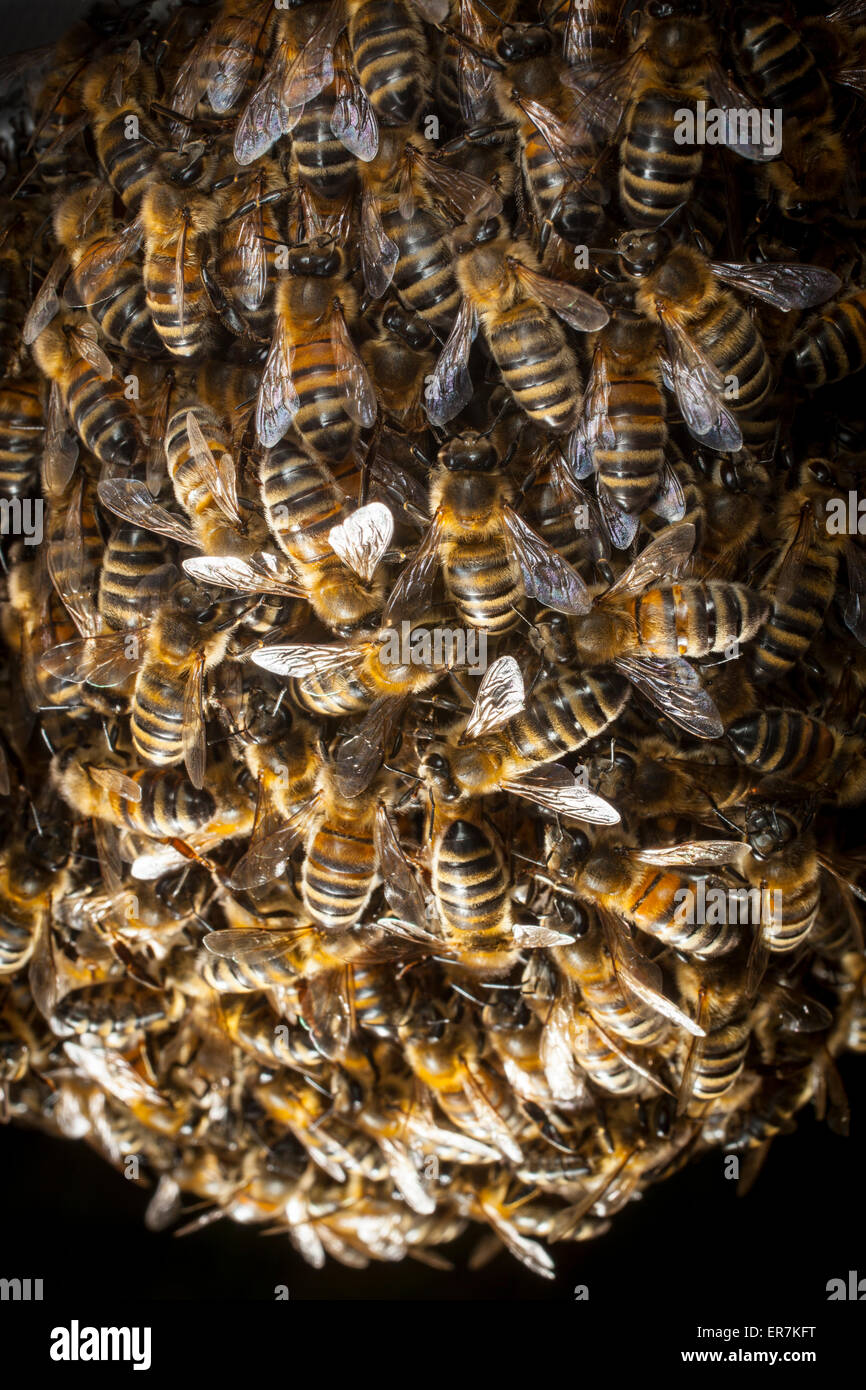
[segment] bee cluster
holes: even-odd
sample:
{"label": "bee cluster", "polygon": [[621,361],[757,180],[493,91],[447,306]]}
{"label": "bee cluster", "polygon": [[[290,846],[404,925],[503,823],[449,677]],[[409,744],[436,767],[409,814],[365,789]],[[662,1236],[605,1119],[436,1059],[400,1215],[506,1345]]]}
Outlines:
{"label": "bee cluster", "polygon": [[592,1237],[646,1188],[712,1147],[742,1154],[749,1172],[810,1101],[841,1131],[848,1116],[834,1057],[866,1046],[863,948],[854,817],[866,793],[862,712],[866,632],[857,491],[866,454],[847,379],[866,364],[859,151],[866,80],[866,4],[848,0],[827,18],[732,2],[725,24],[690,0],[505,0],[215,0],[215,4],[99,6],[55,48],[6,76],[29,94],[6,124],[0,255],[0,496],[20,535],[4,547],[0,890],[0,1060],[5,1116],[86,1141],[154,1187],[147,1220],[168,1226],[190,1200],[215,1216],[282,1229],[310,1263],[426,1258],[474,1222],[540,1275],[554,1271],[547,1243]]}

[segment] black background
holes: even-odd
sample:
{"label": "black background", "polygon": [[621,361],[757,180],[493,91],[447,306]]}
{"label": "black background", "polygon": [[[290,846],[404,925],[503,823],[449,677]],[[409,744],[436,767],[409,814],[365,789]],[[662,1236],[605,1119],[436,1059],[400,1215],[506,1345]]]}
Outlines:
{"label": "black background", "polygon": [[[842,1140],[806,1111],[795,1137],[776,1141],[752,1194],[740,1200],[733,1181],[724,1180],[722,1154],[709,1155],[618,1214],[608,1235],[594,1242],[553,1247],[558,1277],[549,1283],[530,1274],[504,1252],[479,1272],[466,1268],[477,1232],[447,1250],[456,1265],[451,1272],[435,1271],[410,1261],[353,1272],[332,1262],[321,1272],[307,1267],[283,1236],[269,1238],[225,1221],[181,1239],[148,1232],[142,1223],[148,1192],[121,1177],[87,1146],[9,1127],[0,1134],[0,1191],[3,1195],[0,1277],[42,1277],[51,1319],[121,1299],[134,1301],[273,1300],[275,1285],[287,1285],[291,1300],[363,1300],[536,1301],[571,1304],[574,1334],[617,1330],[614,1358],[631,1365],[630,1326],[650,1336],[654,1350],[678,1358],[680,1348],[726,1344],[695,1341],[694,1325],[715,1326],[818,1324],[817,1341],[759,1343],[763,1347],[818,1347],[818,1367],[824,1371],[853,1344],[862,1311],[856,1306],[826,1303],[826,1282],[857,1268],[866,1277],[863,1200],[866,1147],[864,1065],[850,1056],[840,1063],[853,1111],[852,1136]],[[75,0],[38,0],[38,5],[0,0],[0,55],[51,41],[86,7]],[[231,1352],[216,1317],[215,1365]],[[2,1313],[26,1321],[37,1309],[2,1303]],[[574,1287],[588,1285],[589,1303],[574,1304]]]}

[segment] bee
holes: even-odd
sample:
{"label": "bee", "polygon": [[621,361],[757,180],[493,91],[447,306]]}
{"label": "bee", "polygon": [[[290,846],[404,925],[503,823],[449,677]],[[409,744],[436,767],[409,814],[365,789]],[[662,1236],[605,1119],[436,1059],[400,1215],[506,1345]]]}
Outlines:
{"label": "bee", "polygon": [[[283,242],[274,206],[287,196],[287,185],[277,165],[266,161],[245,177],[231,178],[223,204],[224,214],[218,233],[214,261],[216,279],[235,310],[256,338],[267,340],[272,335],[277,273],[276,269],[277,247]],[[214,186],[218,191],[222,185],[218,182]]]}
{"label": "bee", "polygon": [[828,383],[842,380],[866,366],[866,290],[856,289],[824,306],[820,312],[807,319],[797,332],[786,362],[787,369],[800,384],[812,391]]}
{"label": "bee", "polygon": [[45,713],[62,708],[76,720],[85,710],[80,677],[72,682],[52,674],[42,663],[49,651],[77,638],[77,629],[51,582],[47,567],[47,556],[43,553],[38,560],[26,560],[21,556],[14,557],[9,570],[9,604],[4,616],[4,629],[11,646],[20,652],[21,676],[26,697],[31,709]]}
{"label": "bee", "polygon": [[[68,308],[88,310],[109,342],[133,356],[151,358],[162,353],[161,342],[153,326],[146,301],[140,266],[135,258],[142,241],[143,232],[138,218],[119,229],[103,197],[108,191],[104,185],[89,183],[71,193],[59,204],[54,217],[55,234],[68,253],[72,267],[62,296]],[[94,209],[94,199],[101,195],[102,199]]]}
{"label": "bee", "polygon": [[242,1049],[261,1063],[275,1067],[287,1067],[296,1071],[314,1074],[324,1066],[325,1059],[312,1043],[308,1034],[302,1027],[286,1025],[265,998],[243,994],[235,997],[223,993],[220,1000],[221,1017],[228,1034]]}
{"label": "bee", "polygon": [[141,64],[140,44],[135,40],[127,49],[119,64],[117,54],[107,54],[90,65],[82,86],[82,103],[88,113],[98,158],[108,182],[130,211],[136,213],[148,188],[155,182],[162,154],[162,144],[159,133],[136,96],[124,94],[124,89],[134,76],[144,102],[153,95],[153,83],[147,67]]}
{"label": "bee", "polygon": [[509,1086],[502,1077],[480,1058],[478,1037],[465,1018],[454,1019],[442,1015],[433,1004],[424,1004],[415,1010],[412,1019],[400,1025],[400,1035],[406,1059],[414,1075],[429,1089],[446,1118],[458,1129],[470,1137],[490,1144],[504,1156],[516,1162],[521,1161],[522,1151],[518,1141],[519,1125],[514,1099]]}
{"label": "bee", "polygon": [[399,430],[413,432],[422,430],[426,423],[421,401],[426,380],[434,365],[433,349],[435,341],[432,333],[419,315],[406,313],[399,304],[390,302],[376,316],[376,333],[361,347],[361,356],[372,381],[381,412]]}
{"label": "bee", "polygon": [[191,782],[200,790],[204,785],[207,746],[204,713],[204,676],[222,661],[237,616],[220,610],[197,586],[187,580],[180,580],[170,597],[164,602],[150,627],[135,682],[130,717],[130,731],[135,752],[150,766],[164,768],[184,762]]}
{"label": "bee", "polygon": [[141,448],[141,437],[137,418],[110,361],[98,343],[96,329],[81,318],[68,315],[57,320],[44,329],[33,344],[33,353],[37,364],[47,377],[59,387],[65,409],[82,443],[101,463],[127,468],[134,463]]}
{"label": "bee", "polygon": [[164,1031],[178,1020],[184,1009],[184,998],[178,991],[164,991],[146,988],[134,981],[126,980],[118,984],[102,984],[72,991],[57,1003],[50,1020],[52,1029],[59,1037],[82,1036],[97,1038],[105,1047],[125,1049],[147,1034]]}
{"label": "bee", "polygon": [[0,974],[14,974],[30,963],[30,989],[35,1002],[43,1014],[51,1013],[56,992],[56,968],[53,963],[50,939],[52,902],[61,898],[67,886],[70,851],[68,823],[62,819],[43,832],[37,830],[17,834],[9,843],[0,860]]}
{"label": "bee", "polygon": [[739,868],[752,891],[758,890],[761,913],[756,915],[751,901],[752,914],[761,917],[756,929],[751,968],[752,978],[759,974],[765,953],[783,953],[795,950],[807,939],[817,919],[821,897],[819,859],[813,834],[809,831],[766,857],[752,849],[744,853]]}
{"label": "bee", "polygon": [[726,738],[735,757],[753,772],[817,790],[841,804],[857,804],[866,792],[866,784],[861,765],[860,737],[835,729],[823,720],[799,710],[776,706],[742,716],[730,723],[726,731]]}
{"label": "bee", "polygon": [[347,35],[358,77],[378,121],[385,126],[398,126],[413,123],[418,115],[430,85],[427,57],[427,43],[421,23],[412,5],[396,0],[347,0]]}
{"label": "bee", "polygon": [[190,520],[193,530],[193,544],[209,555],[246,554],[250,547],[237,495],[235,467],[227,434],[217,414],[208,405],[196,404],[176,410],[168,420],[165,437],[165,453],[176,499]]}
{"label": "bee", "polygon": [[658,356],[658,325],[635,311],[629,287],[620,285],[607,292],[607,301],[612,310],[610,321],[596,339],[590,376],[586,387],[582,433],[601,485],[616,506],[630,515],[644,511],[654,500],[661,484],[667,441],[664,398]]}
{"label": "bee", "polygon": [[689,432],[700,442],[723,452],[736,452],[744,439],[738,417],[756,418],[769,396],[774,382],[766,346],[746,310],[726,285],[730,284],[784,311],[822,303],[840,287],[838,277],[822,268],[791,263],[747,265],[707,261],[700,252],[684,244],[673,246],[667,232],[663,231],[624,233],[618,243],[621,268],[635,281],[635,308],[664,328],[669,350],[669,378]]}
{"label": "bee", "polygon": [[275,21],[272,6],[266,3],[253,7],[252,12],[231,0],[224,0],[212,24],[205,28],[176,74],[170,98],[170,109],[182,116],[192,116],[199,102],[206,96],[212,110],[221,116],[235,107],[246,89],[251,71],[271,37]]}
{"label": "bee", "polygon": [[221,798],[219,816],[214,792],[207,788],[197,788],[176,768],[158,768],[125,772],[110,763],[100,762],[98,750],[92,754],[98,761],[82,760],[81,750],[57,755],[52,770],[54,780],[65,800],[82,815],[95,817],[123,829],[161,838],[183,838],[208,830],[218,820],[228,828],[227,800]]}
{"label": "bee", "polygon": [[687,1112],[690,1105],[714,1105],[736,1085],[743,1072],[752,1030],[752,1002],[748,993],[743,960],[704,961],[698,962],[679,960],[675,970],[680,999],[693,1010],[705,1035],[694,1038],[687,1051],[679,1087],[678,1110]]}
{"label": "bee", "polygon": [[458,814],[436,804],[432,816],[431,887],[445,941],[463,968],[487,975],[504,975],[511,970],[520,957],[513,934],[510,895],[510,877],[501,841],[488,823],[468,809]]}
{"label": "bee", "polygon": [[493,1002],[486,1004],[482,1012],[482,1023],[492,1049],[514,1093],[519,1099],[542,1108],[551,1108],[565,1103],[563,1096],[556,1095],[547,1078],[542,1054],[543,1028],[541,1023],[518,991],[503,993]]}
{"label": "bee", "polygon": [[425,397],[432,424],[444,425],[465,406],[473,393],[467,365],[474,335],[479,325],[492,357],[514,399],[534,422],[557,433],[572,429],[581,397],[581,380],[576,358],[555,315],[580,332],[596,331],[608,323],[608,312],[600,303],[578,288],[548,278],[539,272],[537,258],[528,242],[514,240],[503,217],[490,217],[470,223],[455,233],[456,274],[463,301],[451,332],[437,363]]}
{"label": "bee", "polygon": [[735,17],[735,50],[740,71],[763,105],[782,110],[781,155],[766,166],[766,179],[784,214],[792,218],[814,219],[842,190],[847,166],[846,148],[828,81],[810,50],[808,40],[782,18],[748,6]]}
{"label": "bee", "polygon": [[649,736],[642,739],[639,746],[617,737],[607,745],[602,738],[583,758],[591,785],[602,795],[616,803],[627,798],[629,813],[643,819],[662,819],[670,817],[684,817],[712,828],[737,828],[726,813],[734,815],[750,790],[753,778],[732,760],[721,757],[713,745],[712,757],[706,760],[700,756],[700,750],[688,751],[678,748],[662,736]]}
{"label": "bee", "polygon": [[164,182],[149,182],[144,192],[140,212],[144,238],[144,258],[143,279],[148,310],[163,345],[173,356],[189,359],[201,355],[211,335],[212,315],[211,299],[201,274],[202,262],[207,261],[210,242],[221,221],[222,195],[187,192]]}
{"label": "bee", "polygon": [[29,493],[37,480],[39,461],[45,438],[45,429],[42,417],[42,405],[35,384],[27,381],[0,381],[0,497],[11,499]]}
{"label": "bee", "polygon": [[385,616],[417,611],[428,604],[437,563],[441,566],[447,592],[464,624],[498,634],[510,631],[518,620],[517,605],[524,593],[563,611],[575,613],[588,611],[590,596],[579,574],[519,517],[510,504],[516,496],[512,483],[500,469],[497,451],[489,439],[466,430],[441,448],[430,484],[430,505],[434,518],[411,564],[396,583]]}
{"label": "bee", "polygon": [[339,462],[353,450],[361,430],[375,423],[376,398],[368,373],[351,340],[350,331],[357,318],[357,296],[347,277],[346,253],[334,238],[323,233],[310,243],[291,249],[288,259],[288,275],[278,283],[276,310],[277,324],[263,372],[256,409],[256,434],[265,447],[274,447],[293,423],[305,448],[317,456]]}
{"label": "bee", "polygon": [[311,457],[290,438],[275,445],[263,458],[259,470],[261,498],[270,531],[290,561],[297,578],[317,617],[336,632],[348,632],[381,612],[385,598],[384,575],[380,563],[390,541],[394,525],[386,508],[380,503],[350,511],[342,484],[352,487],[356,470],[347,464],[335,471]]}

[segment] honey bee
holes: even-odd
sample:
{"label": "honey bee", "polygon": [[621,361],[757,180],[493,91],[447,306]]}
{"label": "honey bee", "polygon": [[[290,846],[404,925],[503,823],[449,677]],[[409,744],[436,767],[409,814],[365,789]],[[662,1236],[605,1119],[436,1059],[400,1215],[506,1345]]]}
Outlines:
{"label": "honey bee", "polygon": [[0,862],[0,974],[14,974],[30,963],[30,994],[45,1017],[50,1014],[56,998],[56,968],[53,962],[50,939],[52,901],[62,896],[67,885],[70,851],[68,822],[61,820],[43,834],[36,830],[20,834],[8,844]]}
{"label": "honey bee", "polygon": [[362,346],[361,355],[373,384],[381,412],[397,429],[411,432],[423,429],[425,422],[422,400],[425,383],[434,363],[433,348],[435,340],[430,330],[419,315],[408,314],[397,304],[389,302],[377,316],[377,332]]}
{"label": "honey bee", "polygon": [[222,195],[187,192],[164,182],[149,182],[143,194],[140,213],[144,239],[144,260],[143,277],[147,306],[155,328],[165,348],[175,357],[192,358],[199,356],[206,346],[211,332],[212,302],[201,274],[202,262],[207,261],[210,242],[220,223],[222,212]]}
{"label": "honey bee", "polygon": [[[286,182],[275,162],[265,162],[244,178],[231,178],[223,204],[224,214],[217,241],[214,264],[217,281],[242,321],[257,338],[268,340],[272,334],[275,295],[277,246],[283,241],[273,206],[287,194]],[[218,191],[222,185],[218,182],[214,186]]]}
{"label": "honey bee", "polygon": [[40,456],[45,438],[41,403],[34,384],[25,380],[0,382],[0,496],[9,499],[27,494],[36,482]]}
{"label": "honey bee", "polygon": [[753,772],[817,790],[843,804],[855,804],[861,800],[866,789],[860,758],[860,738],[836,729],[823,720],[799,710],[780,707],[771,707],[738,718],[727,727],[726,736],[734,756]]}
{"label": "honey bee", "polygon": [[136,416],[110,361],[98,343],[96,328],[71,314],[53,322],[41,332],[32,345],[36,363],[47,377],[59,386],[64,406],[82,443],[104,464],[127,467],[133,464],[141,447],[140,432]]}
{"label": "honey bee", "polygon": [[153,83],[147,67],[141,63],[140,44],[135,40],[127,49],[118,64],[117,54],[107,54],[90,65],[82,87],[82,102],[88,114],[99,161],[109,183],[131,213],[137,212],[148,186],[154,182],[162,153],[162,145],[159,134],[138,97],[124,91],[135,77],[143,102],[153,95]]}
{"label": "honey bee", "polygon": [[[138,218],[118,230],[103,196],[108,192],[105,185],[90,183],[69,194],[58,206],[54,219],[56,237],[69,253],[71,269],[64,291],[64,302],[70,308],[88,310],[109,342],[131,355],[149,358],[161,354],[161,343],[150,318],[140,268],[134,257],[142,242],[143,231]],[[98,196],[100,200],[94,209],[94,200]]]}
{"label": "honey bee", "polygon": [[679,1087],[678,1109],[686,1113],[690,1105],[714,1105],[731,1091],[743,1072],[752,1029],[752,1009],[742,962],[703,960],[699,963],[682,960],[676,966],[677,983],[681,1000],[695,1011],[705,1035],[694,1038],[687,1052]]}
{"label": "honey bee", "polygon": [[813,390],[830,382],[839,381],[860,370],[866,363],[866,327],[863,322],[866,305],[866,291],[855,289],[825,306],[820,312],[812,316],[799,328],[786,363],[789,372],[807,389]]}
{"label": "honey bee", "polygon": [[479,1057],[478,1041],[470,1024],[464,1019],[442,1016],[433,1004],[425,1004],[416,1010],[411,1021],[400,1026],[400,1034],[406,1059],[414,1074],[431,1092],[446,1118],[458,1129],[470,1137],[490,1144],[503,1155],[518,1163],[523,1156],[518,1139],[519,1125],[513,1096],[505,1080]]}
{"label": "honey bee", "polygon": [[821,303],[838,289],[838,276],[821,268],[791,263],[746,265],[707,261],[700,252],[683,244],[672,246],[666,231],[625,233],[617,243],[622,269],[635,280],[635,307],[664,328],[669,348],[669,379],[689,432],[700,442],[723,452],[736,452],[744,442],[739,416],[754,418],[771,393],[773,372],[765,346],[747,311],[725,285],[729,284],[784,311]]}
{"label": "honey bee", "polygon": [[510,877],[501,841],[493,830],[482,818],[468,810],[459,814],[436,804],[432,817],[431,887],[445,941],[462,968],[490,976],[508,974],[520,957],[513,931],[510,896]]}
{"label": "honey bee", "polygon": [[580,332],[596,331],[608,323],[608,310],[583,291],[540,274],[535,253],[527,242],[515,241],[501,216],[472,221],[454,235],[457,280],[464,299],[425,394],[428,414],[433,424],[442,425],[459,413],[471,397],[472,388],[467,365],[471,347],[478,325],[504,382],[520,407],[539,425],[560,433],[573,427],[582,391],[576,358],[554,313]]}
{"label": "honey bee", "polygon": [[285,1067],[304,1073],[314,1073],[323,1067],[325,1059],[312,1043],[308,1033],[300,1026],[288,1027],[265,999],[259,996],[252,998],[246,994],[234,996],[223,994],[220,1001],[221,1014],[226,1030],[233,1041],[260,1062],[270,1066]]}
{"label": "honey bee", "polygon": [[109,1048],[127,1048],[148,1034],[165,1030],[180,1017],[184,1007],[183,995],[176,991],[163,992],[146,988],[134,981],[127,980],[117,984],[106,984],[75,990],[58,1001],[50,1020],[52,1029],[59,1037],[82,1036],[99,1039],[100,1043]]}
{"label": "honey bee", "polygon": [[4,615],[4,630],[11,647],[20,652],[22,682],[30,709],[46,714],[50,711],[63,709],[75,718],[86,712],[80,678],[71,683],[47,670],[42,663],[49,651],[77,638],[77,629],[51,582],[47,567],[47,557],[44,552],[37,560],[26,560],[21,556],[14,556],[9,571],[9,603]]}
{"label": "honey bee", "polygon": [[351,340],[350,331],[357,317],[357,297],[347,278],[346,254],[333,237],[323,234],[310,243],[290,250],[287,276],[279,282],[277,294],[277,324],[263,372],[256,410],[256,430],[259,440],[269,448],[280,442],[293,423],[305,448],[322,457],[339,462],[353,450],[361,428],[372,426],[376,417],[376,397],[366,369]]}

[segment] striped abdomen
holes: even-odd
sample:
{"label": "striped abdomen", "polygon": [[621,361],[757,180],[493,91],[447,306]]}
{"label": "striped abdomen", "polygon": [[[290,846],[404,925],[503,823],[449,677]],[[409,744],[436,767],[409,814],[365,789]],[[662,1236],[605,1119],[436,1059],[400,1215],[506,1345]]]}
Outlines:
{"label": "striped abdomen", "polygon": [[824,547],[817,532],[798,569],[796,581],[789,592],[782,590],[774,593],[772,580],[769,587],[772,610],[750,655],[755,678],[765,681],[774,680],[787,674],[803,656],[823,627],[825,616],[835,592],[840,553],[828,545]]}
{"label": "striped abdomen", "polygon": [[638,1047],[655,1045],[665,1038],[669,1030],[668,1024],[660,1015],[647,1008],[638,1008],[627,998],[619,984],[610,955],[600,939],[601,929],[597,924],[591,931],[576,939],[572,945],[553,948],[552,955],[562,973],[577,983],[586,1008],[605,1030]]}
{"label": "striped abdomen", "polygon": [[464,944],[468,949],[470,960],[510,944],[510,884],[501,845],[486,829],[473,821],[455,819],[436,840],[433,853],[432,886],[441,922],[450,944],[459,952]]}
{"label": "striped abdomen", "polygon": [[342,461],[350,453],[358,439],[359,427],[346,412],[344,404],[345,379],[337,366],[331,336],[324,332],[321,337],[295,343],[292,364],[292,377],[300,403],[293,422],[305,446],[329,461]]}
{"label": "striped abdomen", "polygon": [[698,309],[690,313],[681,313],[684,328],[708,356],[725,379],[735,378],[735,394],[731,395],[729,406],[736,413],[755,410],[765,399],[772,387],[772,370],[765,346],[747,310],[730,292],[706,298]]}
{"label": "striped abdomen", "polygon": [[621,510],[634,514],[641,512],[656,495],[664,462],[667,429],[664,417],[664,400],[657,378],[648,372],[633,378],[612,379],[606,410],[615,436],[612,448],[597,441],[593,453],[599,479]]}
{"label": "striped abdomen", "polygon": [[704,923],[688,919],[713,914],[700,912],[700,903],[696,896],[697,882],[677,872],[649,866],[635,866],[627,883],[612,895],[608,894],[606,870],[600,884],[601,892],[593,890],[594,866],[591,859],[582,874],[582,881],[603,906],[608,906],[641,930],[660,939],[667,945],[694,955],[711,958],[731,950],[738,944],[739,932],[727,922]]}
{"label": "striped abdomen", "polygon": [[675,134],[678,124],[674,113],[683,108],[685,98],[683,93],[661,89],[648,89],[629,107],[626,136],[622,146],[619,185],[621,206],[627,222],[634,227],[648,228],[660,226],[680,204],[691,202],[695,181],[700,172],[702,160],[701,146],[676,143]]}
{"label": "striped abdomen", "polygon": [[467,625],[498,634],[510,631],[519,620],[515,607],[524,599],[523,584],[501,534],[467,539],[459,543],[451,542],[443,546],[441,558],[442,570],[448,591],[453,600],[459,616]]}
{"label": "striped abdomen", "polygon": [[384,230],[398,248],[398,259],[395,267],[393,283],[408,307],[437,329],[450,328],[460,304],[460,294],[454,273],[452,251],[442,234],[441,225],[424,208],[418,208],[410,220],[403,219],[397,210],[382,213]]}
{"label": "striped abdomen", "polygon": [[[150,357],[158,356],[162,350],[161,341],[153,326],[148,306],[140,267],[131,260],[126,260],[106,271],[99,277],[90,277],[84,287],[78,286],[74,272],[71,281],[75,298],[70,301],[86,303],[89,311],[100,325],[108,340],[133,356]],[[88,252],[99,244],[95,239],[88,244]]]}
{"label": "striped abdomen", "polygon": [[[158,133],[151,129],[145,129],[139,109],[133,106],[120,107],[107,121],[98,126],[96,133],[97,153],[109,183],[129,210],[136,211],[145,191],[155,180],[162,146]],[[130,136],[133,121],[139,127],[139,135]]]}
{"label": "striped abdomen", "polygon": [[313,918],[326,928],[350,927],[359,921],[370,898],[375,882],[377,859],[371,828],[365,828],[362,822],[346,815],[321,823],[308,844],[302,871],[302,894],[305,905]]}
{"label": "striped abdomen", "polygon": [[127,1046],[136,1036],[170,1020],[177,1011],[177,1002],[183,998],[175,992],[165,994],[128,980],[120,983],[106,983],[84,987],[66,995],[57,1005],[50,1021],[53,1030],[61,1036],[67,1033],[97,1037],[109,1047]]}
{"label": "striped abdomen", "polygon": [[691,656],[704,657],[713,652],[723,652],[731,643],[748,641],[756,634],[766,614],[766,601],[745,585],[721,580],[690,581],[660,586],[635,597],[627,605],[641,649],[661,657]]}
{"label": "striped abdomen", "polygon": [[239,533],[230,523],[215,501],[213,494],[192,451],[187,430],[187,414],[191,411],[200,427],[217,467],[225,455],[230,454],[230,442],[221,421],[210,407],[198,404],[191,407],[185,406],[175,412],[168,421],[165,438],[165,448],[169,475],[173,484],[176,500],[186,513],[206,552],[212,554],[235,553],[239,545]]}
{"label": "striped abdomen", "polygon": [[79,357],[70,369],[64,393],[66,406],[74,427],[85,446],[102,462],[127,467],[134,463],[140,444],[140,438],[136,419],[130,403],[125,397],[123,385],[115,377],[105,382],[92,365]]}
{"label": "striped abdomen", "polygon": [[357,73],[380,122],[388,127],[414,122],[425,94],[423,48],[426,41],[410,6],[397,0],[362,0],[352,6],[348,26],[348,36]]}
{"label": "striped abdomen", "polygon": [[643,1079],[637,1071],[629,1065],[619,1051],[614,1050],[586,1013],[580,1010],[575,1015],[572,1031],[572,1045],[575,1058],[581,1067],[596,1085],[613,1094],[625,1095],[632,1094],[643,1085]]}
{"label": "striped abdomen", "polygon": [[137,675],[130,717],[130,727],[135,751],[150,764],[163,767],[181,763],[184,755],[183,739],[184,699],[188,669],[184,666],[146,658]]}
{"label": "striped abdomen", "polygon": [[736,721],[727,729],[728,740],[736,758],[760,773],[776,773],[785,780],[822,782],[832,775],[840,743],[839,735],[821,720],[801,712],[776,707]]}
{"label": "striped abdomen", "polygon": [[717,1028],[711,1028],[702,1045],[702,1051],[694,1070],[692,1097],[697,1102],[714,1101],[727,1093],[735,1083],[742,1071],[748,1049],[751,1029],[751,1019],[747,1016],[728,1022]]}
{"label": "striped abdomen", "polygon": [[175,356],[190,358],[199,353],[205,345],[210,323],[210,303],[200,275],[200,265],[193,237],[189,236],[184,256],[182,289],[183,295],[183,329],[181,330],[180,314],[175,281],[175,246],[168,252],[149,252],[145,258],[143,276],[147,306],[158,334],[165,348]]}
{"label": "striped abdomen", "polygon": [[217,811],[213,795],[207,789],[197,789],[181,771],[169,769],[132,771],[129,775],[141,789],[141,799],[138,803],[113,792],[106,792],[106,819],[117,825],[152,836],[171,837],[182,837],[200,830],[211,821]]}
{"label": "striped abdomen", "polygon": [[165,543],[152,532],[128,523],[122,523],[110,537],[103,554],[99,585],[99,611],[107,627],[116,630],[137,627],[151,615],[155,596],[158,591],[155,583],[149,586],[148,581],[162,573],[166,556]]}
{"label": "striped abdomen", "polygon": [[43,436],[42,409],[37,389],[24,383],[4,382],[0,388],[0,496],[11,499],[28,492],[35,485],[38,463],[42,449]]}
{"label": "striped abdomen", "polygon": [[544,307],[523,300],[510,310],[486,315],[483,320],[489,348],[507,386],[523,410],[538,424],[558,432],[571,428],[580,390],[580,382],[575,358],[558,323]]}
{"label": "striped abdomen", "polygon": [[866,363],[866,291],[861,290],[848,298],[833,303],[811,318],[802,326],[795,337],[789,358],[790,369],[803,386],[814,389],[830,382],[838,381],[862,369]]}
{"label": "striped abdomen", "polygon": [[833,124],[833,110],[828,86],[810,50],[799,34],[779,17],[757,11],[749,11],[739,21],[738,60],[765,104],[772,108],[781,108],[785,122],[794,119],[812,126],[816,123]]}
{"label": "striped abdomen", "polygon": [[[620,714],[628,701],[630,688],[626,680],[615,671],[601,671],[558,677],[540,684],[527,702],[524,711],[508,720],[496,734],[490,736],[490,744],[504,756],[510,774],[548,762],[575,750],[602,733]],[[483,747],[486,741],[480,738],[475,746]]]}
{"label": "striped abdomen", "polygon": [[319,96],[305,105],[303,113],[292,134],[292,151],[299,179],[311,189],[315,195],[329,201],[346,198],[354,189],[357,167],[356,158],[331,131],[330,120],[334,105],[334,87],[333,83],[323,89]]}

